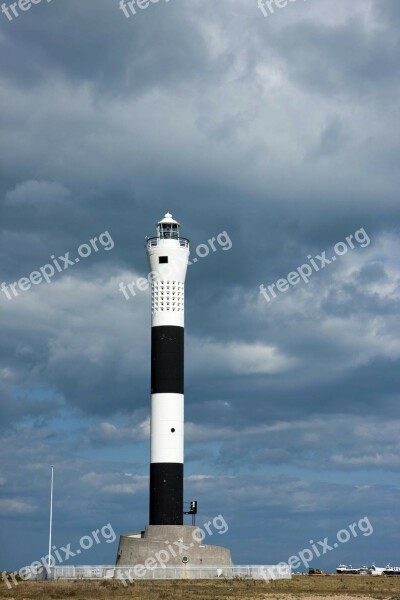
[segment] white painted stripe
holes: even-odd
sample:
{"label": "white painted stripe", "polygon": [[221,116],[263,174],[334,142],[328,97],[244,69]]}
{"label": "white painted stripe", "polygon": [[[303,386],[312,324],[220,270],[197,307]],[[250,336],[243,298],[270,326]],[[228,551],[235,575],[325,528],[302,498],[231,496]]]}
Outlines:
{"label": "white painted stripe", "polygon": [[159,311],[152,314],[152,319],[151,323],[152,327],[163,326],[175,326],[184,327],[184,311],[167,311]]}
{"label": "white painted stripe", "polygon": [[151,397],[151,463],[184,463],[184,398],[183,394],[164,393],[159,394],[153,394]]}

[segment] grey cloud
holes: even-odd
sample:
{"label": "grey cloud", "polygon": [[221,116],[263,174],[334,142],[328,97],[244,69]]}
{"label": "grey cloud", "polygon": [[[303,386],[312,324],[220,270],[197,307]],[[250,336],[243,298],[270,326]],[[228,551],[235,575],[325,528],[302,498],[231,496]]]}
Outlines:
{"label": "grey cloud", "polygon": [[311,151],[310,155],[315,161],[319,158],[328,157],[336,153],[341,149],[342,145],[346,140],[346,135],[343,126],[339,117],[333,117],[325,124],[315,148]]}

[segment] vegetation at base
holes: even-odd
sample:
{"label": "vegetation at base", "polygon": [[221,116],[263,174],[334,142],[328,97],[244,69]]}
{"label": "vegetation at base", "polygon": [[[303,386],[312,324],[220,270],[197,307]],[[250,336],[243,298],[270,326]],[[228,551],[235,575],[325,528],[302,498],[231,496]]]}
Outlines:
{"label": "vegetation at base", "polygon": [[270,582],[247,580],[196,580],[165,581],[159,580],[136,581],[125,588],[121,582],[112,580],[92,581],[21,582],[9,590],[4,582],[0,582],[0,598],[7,600],[56,600],[66,598],[77,600],[237,600],[298,600],[312,598],[343,598],[350,597],[363,599],[367,598],[385,600],[400,600],[400,577],[384,577],[340,575],[314,576],[296,576],[291,580],[274,581]]}

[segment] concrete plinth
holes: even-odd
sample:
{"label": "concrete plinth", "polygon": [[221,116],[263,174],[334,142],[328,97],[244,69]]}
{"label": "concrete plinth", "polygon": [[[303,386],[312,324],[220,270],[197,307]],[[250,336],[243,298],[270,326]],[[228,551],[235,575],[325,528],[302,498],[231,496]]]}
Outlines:
{"label": "concrete plinth", "polygon": [[[133,532],[122,534],[120,538],[116,564],[122,566],[144,565],[148,569],[165,566],[166,567],[232,567],[232,562],[230,550],[219,546],[204,544],[200,541],[203,535],[199,528],[191,526],[152,525],[147,527],[144,532]],[[153,563],[147,559],[154,559]]]}

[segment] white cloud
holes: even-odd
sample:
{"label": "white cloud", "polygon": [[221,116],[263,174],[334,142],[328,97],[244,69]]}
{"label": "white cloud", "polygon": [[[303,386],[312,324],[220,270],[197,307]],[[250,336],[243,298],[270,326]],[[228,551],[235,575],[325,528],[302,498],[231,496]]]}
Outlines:
{"label": "white cloud", "polygon": [[150,437],[150,419],[148,418],[143,421],[130,426],[118,427],[115,425],[108,422],[103,422],[96,426],[89,428],[88,434],[93,441],[109,444],[127,444],[125,443],[133,444],[140,443]]}
{"label": "white cloud", "polygon": [[295,360],[284,356],[278,348],[264,344],[257,343],[249,344],[237,342],[231,343],[226,343],[207,341],[192,339],[188,345],[191,353],[191,358],[192,368],[199,372],[213,373],[216,369],[221,373],[231,373],[237,375],[263,374],[278,373],[283,372],[289,369],[295,364]]}
{"label": "white cloud", "polygon": [[4,499],[0,499],[0,513],[4,515],[19,515],[30,514],[36,511],[38,507],[36,507],[30,503],[16,499],[6,499],[2,498]]}
{"label": "white cloud", "polygon": [[17,185],[14,190],[7,192],[5,198],[5,205],[12,206],[21,209],[30,206],[42,211],[48,211],[55,204],[59,204],[64,205],[71,195],[70,191],[63,186],[56,182],[30,180]]}
{"label": "white cloud", "polygon": [[146,476],[141,477],[135,476],[133,481],[128,482],[130,483],[115,483],[104,486],[101,491],[102,493],[111,494],[123,494],[134,495],[148,490],[149,482],[149,478]]}

